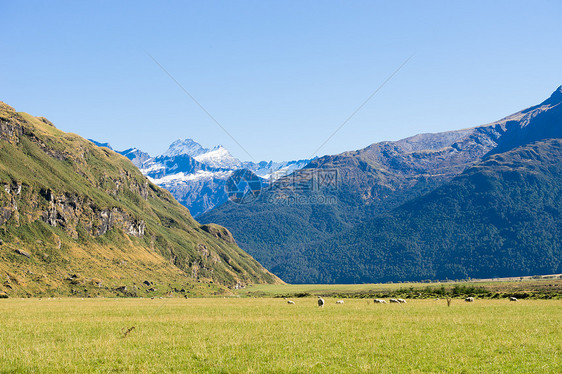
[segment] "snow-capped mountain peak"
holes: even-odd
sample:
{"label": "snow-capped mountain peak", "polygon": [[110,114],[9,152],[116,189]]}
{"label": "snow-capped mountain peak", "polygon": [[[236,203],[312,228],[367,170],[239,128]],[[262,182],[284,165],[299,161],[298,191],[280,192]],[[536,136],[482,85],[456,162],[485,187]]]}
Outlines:
{"label": "snow-capped mountain peak", "polygon": [[189,208],[191,213],[195,217],[227,201],[228,197],[225,186],[229,177],[238,169],[249,169],[266,183],[270,183],[303,167],[311,160],[302,160],[278,162],[264,161],[257,163],[249,161],[243,162],[233,156],[226,148],[221,145],[208,149],[191,139],[178,139],[172,143],[164,154],[154,157],[136,148],[132,148],[119,152],[130,160],[153,182],[170,191],[179,202]]}
{"label": "snow-capped mountain peak", "polygon": [[198,143],[193,140],[188,138],[189,139],[179,139],[173,142],[168,149],[163,155],[167,157],[173,157],[181,155],[188,155],[194,157],[209,152],[209,149],[204,148]]}
{"label": "snow-capped mountain peak", "polygon": [[193,157],[198,161],[206,165],[214,168],[223,169],[235,169],[240,167],[241,163],[238,159],[232,156],[228,150],[221,145],[215,147],[211,150],[199,155]]}

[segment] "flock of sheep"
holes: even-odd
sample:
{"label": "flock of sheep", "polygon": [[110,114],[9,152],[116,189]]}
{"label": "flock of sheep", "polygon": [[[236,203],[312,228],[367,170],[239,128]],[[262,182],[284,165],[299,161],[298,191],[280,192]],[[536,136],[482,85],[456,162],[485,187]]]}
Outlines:
{"label": "flock of sheep", "polygon": [[[390,304],[391,303],[407,303],[406,300],[400,298],[396,299],[393,298],[389,299]],[[325,300],[320,296],[318,296],[318,306],[322,308],[325,304]],[[386,300],[382,299],[374,299],[374,303],[377,304],[387,304]],[[475,299],[472,297],[468,297],[463,301],[468,302],[474,302]],[[286,298],[283,299],[286,300],[288,304],[295,305],[295,302]],[[338,300],[337,299],[336,304],[344,304],[344,300]],[[510,297],[510,301],[517,301],[517,298],[514,297]],[[450,305],[450,299],[448,299],[448,305]]]}

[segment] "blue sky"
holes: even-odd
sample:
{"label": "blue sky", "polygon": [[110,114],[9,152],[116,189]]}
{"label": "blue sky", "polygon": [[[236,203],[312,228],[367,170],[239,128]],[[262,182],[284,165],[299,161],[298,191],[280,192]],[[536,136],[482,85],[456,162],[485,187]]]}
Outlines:
{"label": "blue sky", "polygon": [[[310,1],[74,2],[0,1],[1,14],[0,99],[19,110],[49,118],[59,129],[110,143],[119,150],[134,146],[155,155],[163,152],[176,138],[192,138],[206,146],[221,144],[242,160],[275,160],[307,158],[411,55],[407,64],[317,153],[323,155],[358,149],[381,140],[394,140],[423,132],[435,132],[470,127],[490,122],[544,100],[562,81],[562,1],[472,1],[468,2],[370,1]],[[152,56],[243,146],[243,150],[148,57]]]}

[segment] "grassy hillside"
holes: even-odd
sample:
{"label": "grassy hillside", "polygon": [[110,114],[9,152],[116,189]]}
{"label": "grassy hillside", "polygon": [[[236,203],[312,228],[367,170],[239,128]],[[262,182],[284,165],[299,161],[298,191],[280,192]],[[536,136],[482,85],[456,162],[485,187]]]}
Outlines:
{"label": "grassy hillside", "polygon": [[17,112],[7,105],[0,102],[0,291],[13,295],[64,294],[94,295],[99,294],[141,295],[157,294],[176,290],[188,294],[222,292],[229,287],[240,287],[249,283],[281,282],[239,248],[228,231],[220,226],[198,224],[183,207],[166,191],[149,182],[126,158],[106,148],[100,148],[77,135],[65,133],[55,128],[48,120]]}

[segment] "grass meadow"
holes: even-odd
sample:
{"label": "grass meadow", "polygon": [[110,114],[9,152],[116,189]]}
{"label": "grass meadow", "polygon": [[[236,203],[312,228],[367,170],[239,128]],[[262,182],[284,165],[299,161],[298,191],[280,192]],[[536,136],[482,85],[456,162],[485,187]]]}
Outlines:
{"label": "grass meadow", "polygon": [[235,373],[258,372],[318,373],[327,372],[344,373],[367,372],[397,373],[436,372],[459,373],[562,373],[562,300],[478,300],[470,304],[455,298],[449,308],[445,300],[408,300],[408,304],[376,304],[366,299],[346,299],[344,305],[335,305],[336,298],[326,298],[326,307],[318,308],[314,297],[295,299],[295,306],[280,298],[230,298],[109,299],[0,299],[0,373],[69,372],[130,372]]}
{"label": "grass meadow", "polygon": [[480,298],[506,298],[513,296],[524,298],[562,299],[562,273],[557,275],[514,278],[505,278],[485,280],[459,281],[424,283],[415,282],[409,283],[350,284],[280,284],[276,285],[266,284],[256,284],[237,291],[239,295],[249,297],[284,297],[315,296],[352,297],[399,297],[410,298],[414,297],[427,298],[441,298],[455,295],[455,288],[458,292],[457,297],[476,296]]}

